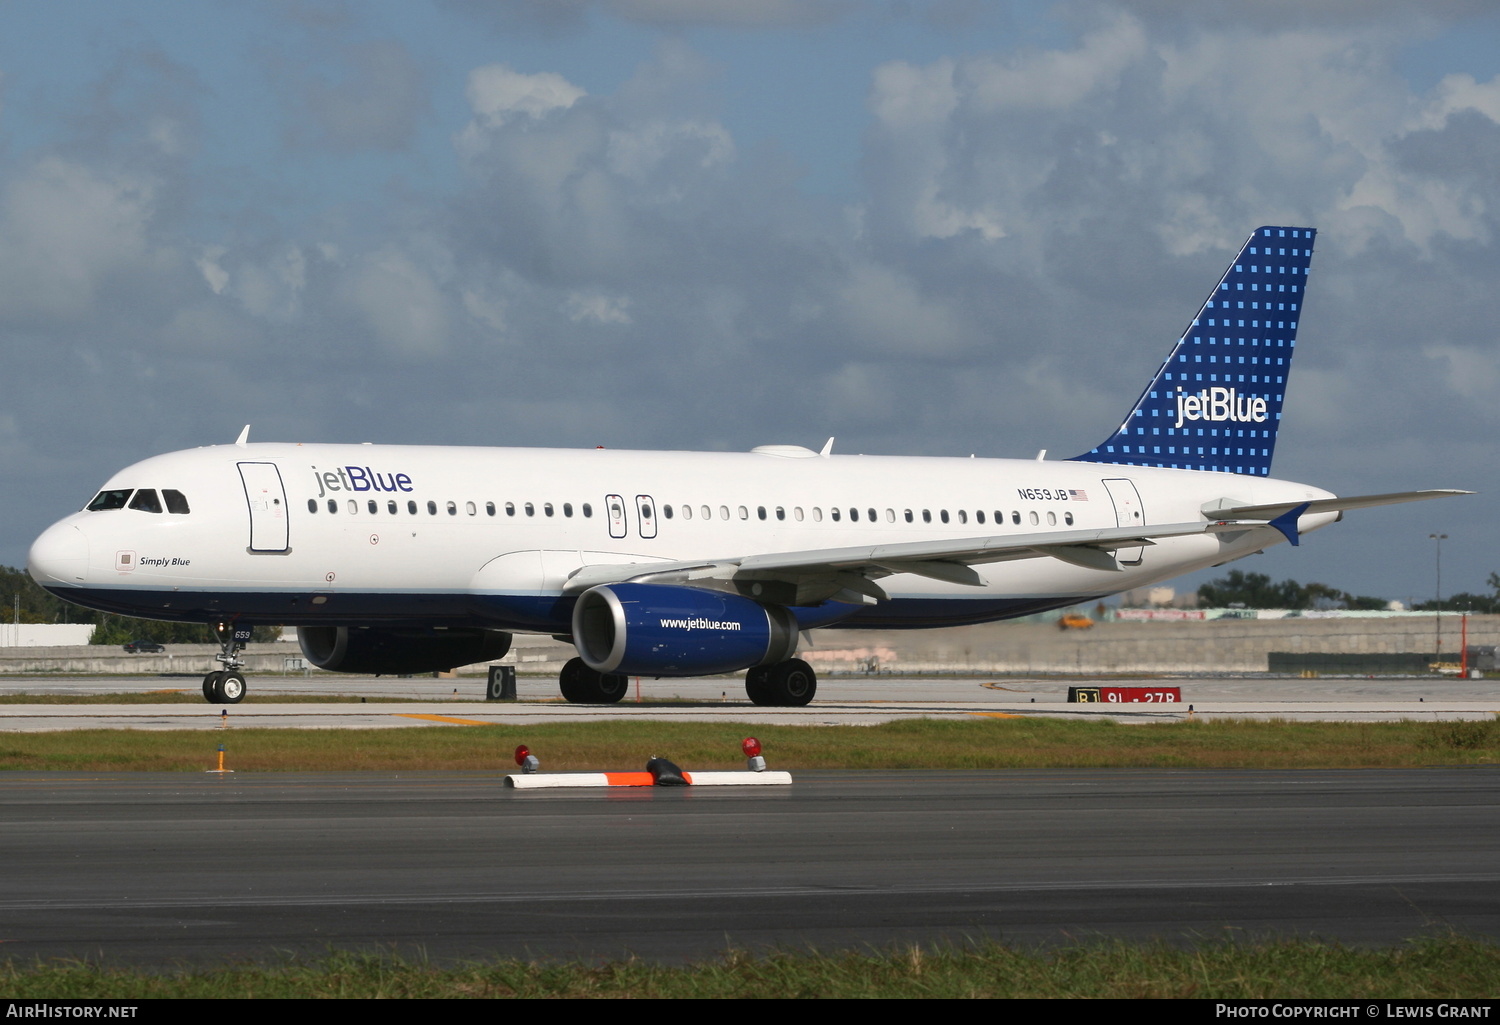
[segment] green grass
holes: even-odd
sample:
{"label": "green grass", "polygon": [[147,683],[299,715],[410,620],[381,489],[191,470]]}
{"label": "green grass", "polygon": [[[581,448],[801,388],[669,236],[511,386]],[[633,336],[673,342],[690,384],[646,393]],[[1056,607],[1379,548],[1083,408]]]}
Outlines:
{"label": "green grass", "polygon": [[1185,950],[1160,944],[1096,943],[1035,952],[994,943],[959,949],[903,948],[881,953],[774,953],[757,956],[736,952],[691,965],[673,966],[632,959],[595,965],[508,960],[443,967],[389,956],[337,953],[315,962],[149,972],[73,963],[27,966],[0,963],[0,989],[9,999],[302,998],[756,998],[833,997],[856,998],[1101,998],[1329,999],[1494,998],[1500,991],[1500,948],[1486,941],[1449,937],[1418,940],[1392,949],[1364,949],[1307,941],[1255,943],[1206,943]]}
{"label": "green grass", "polygon": [[[140,692],[72,694],[0,694],[0,705],[116,705],[205,704],[200,685]],[[343,704],[376,701],[380,703],[431,702],[431,698],[386,697],[371,698],[344,694],[256,694],[262,703],[287,704]]]}
{"label": "green grass", "polygon": [[978,717],[966,720],[906,720],[875,726],[754,726],[731,723],[683,723],[631,720],[496,726],[446,726],[352,730],[249,729],[135,730],[119,729],[0,734],[0,770],[137,771],[199,771],[212,766],[220,741],[227,745],[229,767],[241,771],[453,770],[512,771],[515,745],[527,743],[547,771],[641,768],[650,755],[663,755],[691,770],[742,768],[741,739],[752,734],[762,741],[770,768],[873,770],[910,769],[980,770],[1062,768],[1231,768],[1266,769],[1398,767],[1500,763],[1500,726],[1497,721],[1360,723],[1215,720],[1120,726],[1112,722],[1045,718],[995,719]]}

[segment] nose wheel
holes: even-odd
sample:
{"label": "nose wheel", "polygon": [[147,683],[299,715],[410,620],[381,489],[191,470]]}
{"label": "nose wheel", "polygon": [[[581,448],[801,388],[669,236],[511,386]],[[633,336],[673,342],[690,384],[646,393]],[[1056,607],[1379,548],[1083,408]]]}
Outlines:
{"label": "nose wheel", "polygon": [[236,704],[242,701],[247,691],[246,679],[239,671],[212,671],[205,676],[203,682],[203,693],[206,700],[214,704]]}
{"label": "nose wheel", "polygon": [[246,678],[242,671],[244,662],[240,655],[251,636],[251,628],[247,626],[238,626],[231,622],[221,621],[212,625],[222,651],[213,657],[225,668],[207,673],[203,680],[202,689],[206,702],[217,704],[237,704],[243,700],[248,690]]}

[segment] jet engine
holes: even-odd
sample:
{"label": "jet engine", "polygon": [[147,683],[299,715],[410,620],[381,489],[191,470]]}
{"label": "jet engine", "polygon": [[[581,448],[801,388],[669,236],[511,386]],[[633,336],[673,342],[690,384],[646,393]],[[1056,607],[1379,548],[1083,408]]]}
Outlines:
{"label": "jet engine", "polygon": [[573,612],[573,641],[584,663],[600,673],[668,677],[713,674],[784,661],[793,657],[800,636],[797,621],[786,607],[762,604],[735,594],[681,586],[625,583],[596,586],[580,595]]}
{"label": "jet engine", "polygon": [[512,638],[510,634],[497,631],[334,627],[330,626],[298,627],[299,644],[306,658],[319,668],[335,672],[389,675],[443,671],[474,663],[499,659],[509,651]]}

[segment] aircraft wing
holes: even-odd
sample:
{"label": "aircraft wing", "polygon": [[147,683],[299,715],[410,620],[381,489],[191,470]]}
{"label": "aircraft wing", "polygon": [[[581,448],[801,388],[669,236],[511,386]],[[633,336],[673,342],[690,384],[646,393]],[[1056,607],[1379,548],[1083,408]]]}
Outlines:
{"label": "aircraft wing", "polygon": [[887,575],[909,573],[960,585],[983,586],[984,582],[972,566],[1007,561],[1049,557],[1084,567],[1105,570],[1120,570],[1114,553],[1117,549],[1151,545],[1164,538],[1236,531],[1269,525],[1265,520],[1219,519],[1196,523],[1003,535],[777,553],[711,560],[585,566],[572,574],[564,590],[574,594],[597,585],[629,581],[706,586],[762,584],[763,592],[752,592],[780,604],[805,604],[837,597],[843,600],[886,599],[887,595],[874,581]]}

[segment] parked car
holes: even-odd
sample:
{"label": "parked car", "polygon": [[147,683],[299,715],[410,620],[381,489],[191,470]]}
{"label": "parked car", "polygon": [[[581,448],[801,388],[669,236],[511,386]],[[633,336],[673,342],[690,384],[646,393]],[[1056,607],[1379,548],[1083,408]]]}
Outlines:
{"label": "parked car", "polygon": [[159,653],[165,650],[163,645],[148,639],[137,639],[123,644],[123,650],[127,653]]}

